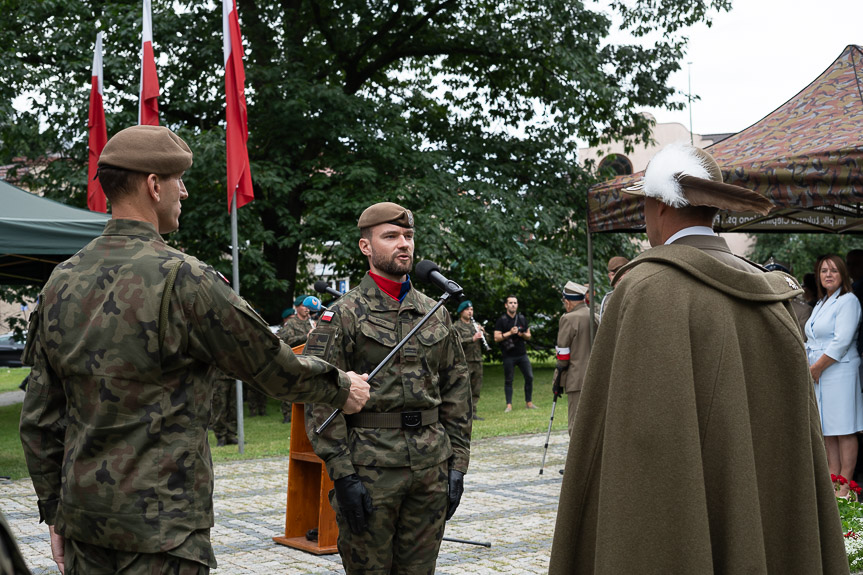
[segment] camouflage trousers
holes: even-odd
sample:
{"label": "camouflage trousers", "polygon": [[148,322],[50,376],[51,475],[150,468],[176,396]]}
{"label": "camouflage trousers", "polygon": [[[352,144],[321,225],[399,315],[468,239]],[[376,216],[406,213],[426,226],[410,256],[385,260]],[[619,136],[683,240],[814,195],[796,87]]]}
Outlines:
{"label": "camouflage trousers", "polygon": [[483,381],[483,365],[481,361],[475,362],[471,360],[468,364],[472,400],[473,412],[474,416],[477,412],[477,408]]}
{"label": "camouflage trousers", "polygon": [[371,495],[373,507],[368,529],[362,534],[354,535],[340,513],[333,489],[328,497],[335,510],[339,527],[338,548],[347,575],[433,575],[444,530],[447,507],[447,488],[448,462],[420,470],[412,470],[408,467],[387,468],[383,467],[355,466],[357,473]]}
{"label": "camouflage trousers", "polygon": [[266,415],[266,409],[268,398],[266,395],[250,386],[246,386],[246,395],[250,416],[262,415]]}
{"label": "camouflage trousers", "polygon": [[291,418],[292,410],[292,402],[286,401],[281,401],[281,412],[283,416],[283,422],[290,422]]}
{"label": "camouflage trousers", "polygon": [[211,571],[208,565],[186,558],[172,555],[167,552],[157,553],[144,553],[120,551],[66,539],[65,548],[65,575],[112,575],[121,573],[125,575],[206,575]]}
{"label": "camouflage trousers", "polygon": [[213,399],[212,404],[211,426],[217,439],[234,440],[237,438],[236,385],[236,380],[217,379],[214,383]]}

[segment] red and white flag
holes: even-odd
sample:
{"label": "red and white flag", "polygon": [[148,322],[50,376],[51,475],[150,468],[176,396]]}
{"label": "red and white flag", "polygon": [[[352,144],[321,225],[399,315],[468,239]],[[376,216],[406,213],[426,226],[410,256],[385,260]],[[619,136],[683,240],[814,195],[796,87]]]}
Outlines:
{"label": "red and white flag", "polygon": [[102,33],[98,31],[94,52],[91,81],[91,88],[88,119],[88,169],[87,202],[88,208],[92,211],[106,213],[107,203],[100,181],[95,179],[98,166],[98,159],[107,141],[107,136],[103,98]]}
{"label": "red and white flag", "polygon": [[139,116],[138,120],[140,125],[159,125],[158,114],[158,104],[157,100],[160,92],[152,41],[152,29],[151,0],[143,0],[142,60],[139,105]]}
{"label": "red and white flag", "polygon": [[223,0],[223,19],[226,104],[227,181],[227,191],[228,209],[230,213],[233,196],[237,194],[237,209],[254,200],[247,146],[248,134],[247,108],[244,90],[245,78],[243,63],[243,48],[235,0]]}

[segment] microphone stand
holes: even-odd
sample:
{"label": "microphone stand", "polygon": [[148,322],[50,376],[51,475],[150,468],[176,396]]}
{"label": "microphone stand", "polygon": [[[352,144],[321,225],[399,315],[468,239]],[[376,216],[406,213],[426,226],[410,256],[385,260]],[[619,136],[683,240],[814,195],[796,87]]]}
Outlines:
{"label": "microphone stand", "polygon": [[[427,313],[393,349],[374,369],[369,375],[367,381],[370,382],[373,378],[395,355],[435,312],[450,298],[451,294],[446,291],[440,298],[433,308]],[[336,416],[341,413],[342,409],[336,409],[318,428],[314,430],[315,434],[320,435]]]}

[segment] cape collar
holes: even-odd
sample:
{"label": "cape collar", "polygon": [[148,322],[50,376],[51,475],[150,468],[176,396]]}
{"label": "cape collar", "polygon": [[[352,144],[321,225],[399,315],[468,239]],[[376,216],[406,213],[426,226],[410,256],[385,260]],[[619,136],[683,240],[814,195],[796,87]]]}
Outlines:
{"label": "cape collar", "polygon": [[725,264],[714,257],[697,248],[687,245],[673,244],[654,247],[644,252],[623,268],[627,273],[620,283],[626,282],[629,275],[640,275],[629,273],[638,266],[649,262],[672,266],[690,275],[707,286],[723,292],[731,296],[750,301],[785,301],[803,293],[795,281],[789,281],[790,276],[778,271],[759,273],[749,273]]}

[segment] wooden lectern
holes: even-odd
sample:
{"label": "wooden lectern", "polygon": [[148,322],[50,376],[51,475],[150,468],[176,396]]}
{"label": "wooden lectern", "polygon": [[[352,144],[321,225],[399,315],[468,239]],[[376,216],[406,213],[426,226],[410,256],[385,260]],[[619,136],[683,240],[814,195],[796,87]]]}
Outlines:
{"label": "wooden lectern", "polygon": [[[328,474],[324,463],[314,452],[306,433],[304,422],[304,403],[293,403],[292,410],[285,532],[284,537],[273,537],[274,542],[319,555],[338,553],[337,545],[338,529],[334,511],[328,500],[328,492],[333,489],[333,483]],[[318,528],[318,541],[309,541],[305,535],[312,528]]]}

